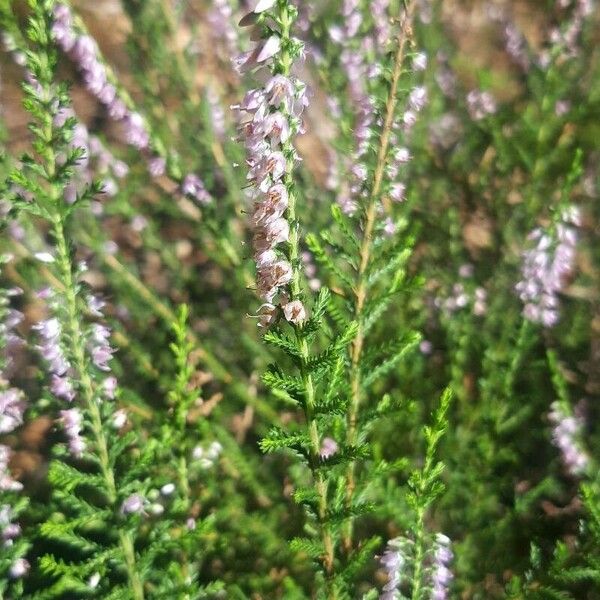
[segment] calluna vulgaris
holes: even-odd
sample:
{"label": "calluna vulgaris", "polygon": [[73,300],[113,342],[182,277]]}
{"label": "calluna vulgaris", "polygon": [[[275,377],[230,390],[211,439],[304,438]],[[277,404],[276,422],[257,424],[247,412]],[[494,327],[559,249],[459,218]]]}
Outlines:
{"label": "calluna vulgaris", "polygon": [[598,478],[600,370],[600,296],[599,191],[600,13],[597,0],[191,0],[0,0],[0,599],[360,599],[597,598],[600,593],[600,482]]}

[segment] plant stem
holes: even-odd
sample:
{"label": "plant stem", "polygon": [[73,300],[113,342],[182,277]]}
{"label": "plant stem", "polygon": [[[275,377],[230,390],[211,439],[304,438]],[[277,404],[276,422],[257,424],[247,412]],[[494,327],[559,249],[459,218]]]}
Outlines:
{"label": "plant stem", "polygon": [[[330,600],[335,600],[337,596],[332,580],[334,571],[335,548],[332,534],[326,522],[328,503],[328,487],[326,479],[319,468],[321,440],[314,412],[316,400],[316,391],[312,375],[306,370],[311,354],[308,342],[302,332],[302,325],[296,325],[295,331],[300,350],[301,362],[301,376],[305,393],[304,411],[310,437],[310,468],[318,498],[318,515],[320,535],[324,550],[322,561],[326,576],[327,596]],[[283,145],[283,151],[288,160],[284,181],[289,196],[287,216],[290,226],[290,232],[288,248],[288,256],[293,272],[290,290],[292,300],[302,297],[304,292],[301,282],[300,235],[293,175],[294,161],[294,147],[290,140]],[[282,46],[281,60],[282,74],[289,78],[291,67],[293,62],[287,47],[291,39],[292,20],[289,13],[287,0],[279,0]]]}
{"label": "plant stem", "polygon": [[424,522],[425,514],[425,509],[423,506],[419,506],[417,510],[416,529],[415,548],[413,580],[413,585],[411,597],[411,600],[420,600],[423,575],[423,565],[425,554],[424,542],[425,540],[425,526]]}
{"label": "plant stem", "polygon": [[[355,292],[355,317],[358,323],[358,331],[351,348],[351,400],[347,417],[347,446],[354,446],[357,438],[357,420],[362,398],[360,366],[365,338],[362,320],[362,314],[367,298],[367,280],[366,273],[370,262],[374,229],[377,215],[377,209],[383,183],[391,136],[398,99],[397,92],[407,43],[411,34],[411,24],[414,7],[414,0],[409,0],[401,22],[391,84],[386,106],[385,118],[379,146],[373,184],[366,212],[363,236],[360,251],[360,261]],[[355,475],[355,462],[351,461],[347,470],[346,507],[351,507],[356,486]],[[343,543],[345,549],[348,553],[352,548],[353,520],[349,519],[344,535]]]}

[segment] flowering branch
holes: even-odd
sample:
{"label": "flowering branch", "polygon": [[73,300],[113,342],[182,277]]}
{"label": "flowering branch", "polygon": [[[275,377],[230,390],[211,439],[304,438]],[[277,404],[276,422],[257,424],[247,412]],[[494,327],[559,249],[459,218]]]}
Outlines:
{"label": "flowering branch", "polygon": [[[347,415],[347,445],[356,444],[357,428],[357,421],[362,399],[361,360],[365,339],[363,316],[368,290],[367,271],[370,261],[374,231],[387,161],[398,99],[398,87],[405,58],[406,47],[411,35],[411,22],[416,2],[410,0],[407,5],[401,21],[392,75],[385,112],[385,117],[378,150],[373,182],[368,202],[365,211],[357,277],[357,285],[355,289],[354,314],[358,324],[358,330],[351,347],[351,399]],[[348,468],[347,477],[346,499],[348,507],[352,504],[355,487],[355,464],[351,463]],[[344,540],[344,546],[349,551],[352,546],[352,521],[349,521]]]}

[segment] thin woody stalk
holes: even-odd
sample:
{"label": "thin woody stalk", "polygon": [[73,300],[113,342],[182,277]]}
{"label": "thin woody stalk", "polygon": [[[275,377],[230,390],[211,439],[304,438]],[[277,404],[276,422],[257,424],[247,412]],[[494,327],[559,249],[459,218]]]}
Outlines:
{"label": "thin woody stalk", "polygon": [[[302,334],[302,323],[294,325],[302,359],[301,374],[305,395],[304,411],[310,438],[310,466],[318,498],[318,515],[320,523],[320,533],[325,553],[322,560],[328,580],[333,573],[335,549],[332,536],[328,526],[324,523],[327,511],[327,483],[319,469],[321,441],[316,421],[314,417],[315,397],[315,387],[312,375],[305,370],[311,354],[307,341]],[[295,152],[291,139],[284,144],[283,149],[287,162],[284,184],[288,192],[288,203],[287,218],[290,224],[290,234],[288,248],[288,258],[293,270],[290,292],[292,301],[301,299],[306,293],[302,286],[302,279],[300,255],[300,226],[297,214],[297,200],[294,188],[293,168],[294,164],[293,156]],[[281,72],[285,77],[289,77],[293,62],[287,48],[290,41],[292,20],[290,16],[287,0],[280,0],[279,5],[282,34]],[[335,592],[329,588],[328,597],[335,598]]]}
{"label": "thin woody stalk", "polygon": [[[398,87],[406,52],[406,46],[411,36],[411,25],[415,2],[411,0],[407,5],[401,22],[391,84],[385,110],[385,118],[378,151],[373,183],[365,214],[364,229],[360,250],[360,261],[355,292],[355,317],[358,323],[358,331],[351,347],[351,400],[347,416],[347,446],[355,446],[357,434],[357,421],[362,399],[360,364],[365,340],[364,329],[361,316],[367,299],[367,282],[366,273],[370,262],[374,229],[376,222],[378,204],[380,200],[390,145],[390,141],[398,100]],[[355,461],[348,465],[347,476],[346,505],[351,507],[356,486],[355,475]],[[352,546],[353,520],[349,519],[343,538],[343,544],[346,551],[350,551]]]}
{"label": "thin woody stalk", "polygon": [[335,551],[333,538],[328,521],[328,497],[327,480],[321,468],[321,442],[316,413],[316,387],[311,364],[313,356],[305,327],[308,321],[304,304],[309,292],[303,287],[300,254],[300,230],[294,181],[294,168],[297,157],[292,138],[302,130],[301,115],[306,104],[305,85],[291,74],[294,61],[302,52],[302,43],[291,36],[291,29],[298,11],[286,0],[264,0],[256,5],[256,9],[242,20],[243,25],[263,21],[268,27],[268,33],[251,52],[241,55],[237,60],[239,71],[257,68],[266,61],[272,61],[271,78],[264,87],[248,91],[238,109],[240,113],[240,130],[246,147],[247,159],[250,169],[248,176],[254,190],[254,207],[252,216],[254,257],[257,265],[257,290],[262,302],[259,326],[266,327],[284,318],[294,330],[297,362],[300,373],[300,399],[307,425],[307,446],[306,459],[311,473],[316,497],[315,510],[323,552],[320,558],[326,577],[326,596],[332,600],[337,597],[333,580]]}
{"label": "thin woody stalk", "polygon": [[[323,563],[328,578],[333,574],[334,558],[335,551],[332,535],[324,521],[327,513],[327,483],[319,469],[321,441],[316,421],[314,417],[315,398],[315,387],[312,375],[306,371],[306,364],[310,358],[310,351],[307,340],[302,336],[302,323],[294,326],[301,351],[302,364],[301,373],[304,388],[306,393],[304,411],[309,431],[310,441],[311,469],[318,497],[319,515],[321,535],[325,552]],[[293,275],[290,290],[292,300],[297,300],[306,295],[301,283],[302,279],[300,255],[300,227],[296,209],[296,197],[294,189],[293,166],[293,159],[288,159],[284,183],[288,191],[289,199],[287,217],[291,225],[288,249],[288,257],[293,270]],[[289,16],[287,2],[283,0],[280,4],[282,29],[282,41],[290,39],[291,20]],[[288,78],[290,73],[292,62],[288,52],[284,49],[281,56],[282,74]],[[284,155],[293,157],[294,151],[292,142],[288,141],[284,146]],[[330,597],[335,599],[335,592],[330,591]]]}

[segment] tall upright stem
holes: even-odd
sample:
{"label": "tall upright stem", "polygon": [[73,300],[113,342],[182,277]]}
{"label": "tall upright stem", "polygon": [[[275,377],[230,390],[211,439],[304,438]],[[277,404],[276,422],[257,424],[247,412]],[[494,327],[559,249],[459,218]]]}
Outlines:
{"label": "tall upright stem", "polygon": [[[65,226],[65,215],[60,204],[64,202],[61,189],[53,182],[57,172],[57,158],[53,143],[55,137],[54,124],[54,116],[50,113],[46,113],[40,129],[40,135],[45,143],[40,150],[50,188],[45,199],[52,213],[50,216],[56,245],[56,260],[62,287],[61,292],[64,299],[66,311],[66,328],[69,338],[69,345],[84,406],[89,415],[93,440],[98,453],[98,459],[111,507],[115,507],[117,500],[117,490],[100,412],[95,396],[95,386],[88,370],[88,361],[86,357],[85,338],[81,323],[81,313],[78,306],[77,284],[73,275],[73,268]],[[131,590],[134,600],[144,600],[143,585],[136,564],[134,545],[131,533],[120,530],[119,540],[125,563]],[[39,81],[49,98],[52,94],[52,79]]]}
{"label": "tall upright stem", "polygon": [[[394,60],[393,74],[386,106],[384,123],[379,146],[373,184],[366,209],[363,235],[360,250],[360,260],[355,291],[355,317],[358,323],[358,331],[351,348],[351,400],[347,416],[347,446],[355,446],[357,435],[357,421],[362,399],[362,390],[360,364],[365,341],[364,324],[362,320],[362,314],[367,298],[367,279],[366,275],[371,256],[373,235],[377,214],[377,209],[380,198],[398,99],[397,92],[406,50],[406,45],[411,34],[411,23],[415,2],[410,0],[401,21],[397,48]],[[346,506],[351,507],[356,486],[355,475],[355,461],[348,465],[347,475]],[[352,546],[353,522],[350,518],[345,529],[343,540],[344,549],[350,551]]]}
{"label": "tall upright stem", "polygon": [[[332,581],[335,552],[332,534],[326,522],[327,512],[327,482],[319,467],[321,441],[315,416],[316,390],[312,375],[307,368],[311,353],[308,343],[302,332],[302,325],[295,325],[295,332],[300,347],[301,363],[301,376],[305,394],[304,411],[310,438],[310,467],[318,499],[318,515],[320,535],[324,550],[322,561],[326,573],[327,597],[331,600],[335,600],[337,596]],[[303,294],[300,265],[300,228],[297,213],[297,200],[294,187],[293,169],[294,165],[294,147],[290,139],[283,146],[283,151],[288,160],[284,181],[288,194],[288,203],[287,218],[290,224],[290,232],[288,248],[288,258],[293,270],[290,292],[292,299],[299,299]],[[280,65],[282,75],[289,77],[292,64],[292,58],[287,49],[291,36],[292,20],[289,13],[287,0],[279,0],[282,46]]]}

